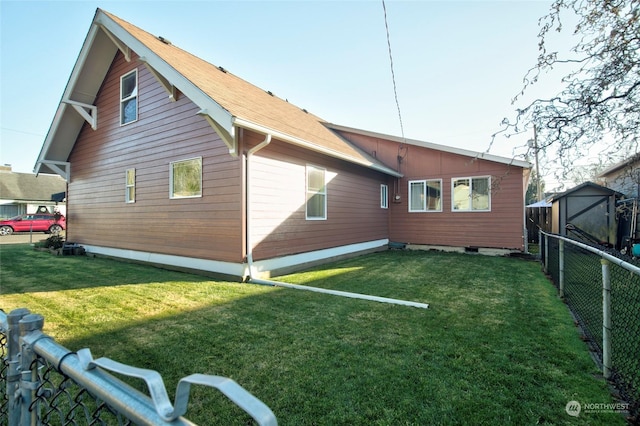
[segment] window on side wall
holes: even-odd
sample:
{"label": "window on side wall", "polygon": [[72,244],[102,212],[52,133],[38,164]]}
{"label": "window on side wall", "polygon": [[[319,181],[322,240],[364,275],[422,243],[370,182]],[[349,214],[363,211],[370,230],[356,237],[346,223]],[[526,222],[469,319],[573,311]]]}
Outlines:
{"label": "window on side wall", "polygon": [[491,186],[490,177],[476,177],[456,178],[452,179],[452,211],[491,211],[491,199],[490,188]]}
{"label": "window on side wall", "polygon": [[428,180],[419,180],[409,181],[409,212],[442,212],[442,179],[430,179]]}
{"label": "window on side wall", "polygon": [[381,184],[380,187],[380,206],[383,210],[388,208],[388,186],[385,184]]}
{"label": "window on side wall", "polygon": [[138,93],[137,86],[138,82],[137,75],[137,70],[134,70],[121,77],[120,84],[120,120],[121,126],[138,120],[138,108],[137,97]]}
{"label": "window on side wall", "polygon": [[315,166],[307,165],[306,170],[306,220],[326,220],[327,216],[326,206],[327,204],[326,179],[326,170]]}
{"label": "window on side wall", "polygon": [[170,199],[185,198],[193,198],[202,196],[202,157],[195,158],[177,161],[170,163]]}
{"label": "window on side wall", "polygon": [[125,203],[135,203],[135,168],[126,170],[125,177]]}

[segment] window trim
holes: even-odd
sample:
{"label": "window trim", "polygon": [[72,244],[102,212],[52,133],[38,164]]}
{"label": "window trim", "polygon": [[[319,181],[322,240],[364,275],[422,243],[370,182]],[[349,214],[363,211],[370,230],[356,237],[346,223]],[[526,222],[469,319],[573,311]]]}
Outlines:
{"label": "window trim", "polygon": [[[468,213],[476,213],[491,212],[492,207],[491,184],[491,175],[484,175],[480,176],[455,177],[451,178],[451,211],[455,213],[459,212]],[[472,201],[473,187],[473,180],[478,180],[481,179],[487,179],[488,197],[488,209],[474,209]],[[455,209],[455,188],[454,186],[455,182],[460,180],[469,180],[469,191],[468,195],[469,203],[467,209]]]}
{"label": "window trim", "polygon": [[[321,167],[307,164],[305,168],[305,219],[311,221],[320,221],[327,220],[327,197],[327,183],[326,178],[327,172],[326,168]],[[324,203],[323,204],[323,216],[309,216],[309,201],[313,195],[322,195]],[[309,187],[309,179],[310,171],[314,171],[312,170],[322,171],[323,175],[323,186],[320,191],[310,190]]]}
{"label": "window trim", "polygon": [[389,200],[388,197],[388,185],[386,184],[381,184],[380,187],[380,208],[384,209],[388,209]]}
{"label": "window trim", "polygon": [[[194,157],[173,161],[169,163],[169,199],[181,199],[198,198],[202,198],[203,190],[202,184],[203,180],[203,173],[202,157]],[[174,188],[174,164],[186,162],[194,160],[198,160],[200,163],[200,171],[199,182],[200,190],[199,194],[193,195],[184,195],[186,196],[175,195]]]}
{"label": "window trim", "polygon": [[[443,184],[443,180],[440,178],[435,178],[431,179],[424,179],[408,180],[408,213],[437,213],[443,211],[443,196],[442,192]],[[429,187],[428,182],[438,182],[440,190],[440,201],[438,209],[429,209],[427,200],[429,199],[427,191]],[[422,193],[423,197],[422,208],[420,209],[412,209],[412,191],[411,191],[413,183],[419,183],[423,184],[423,189]]]}
{"label": "window trim", "polygon": [[[125,171],[125,203],[135,203],[136,176],[136,168],[130,168]],[[129,183],[129,175],[130,171],[133,175],[133,183]],[[129,190],[133,190],[133,197],[130,197],[131,191]]]}
{"label": "window trim", "polygon": [[[136,68],[120,77],[120,91],[119,95],[120,101],[119,105],[120,111],[120,126],[124,126],[138,121],[139,104],[138,93],[138,73]],[[136,118],[130,121],[124,122],[123,106],[124,102],[128,101],[135,98],[136,100],[135,117]],[[135,75],[135,88],[131,95],[123,99],[123,80],[133,74]]]}

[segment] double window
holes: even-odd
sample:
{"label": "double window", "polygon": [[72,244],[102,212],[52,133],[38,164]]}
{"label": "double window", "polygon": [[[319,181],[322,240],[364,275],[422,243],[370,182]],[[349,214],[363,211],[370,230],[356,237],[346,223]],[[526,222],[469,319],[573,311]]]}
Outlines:
{"label": "double window", "polygon": [[430,180],[419,180],[409,181],[409,212],[438,212],[442,211],[442,179],[432,179]]}
{"label": "double window", "polygon": [[188,159],[170,163],[170,199],[202,197],[202,157]]}
{"label": "double window", "polygon": [[491,186],[490,177],[468,177],[464,178],[456,178],[452,179],[452,211],[491,211],[491,205],[490,188]]}
{"label": "double window", "polygon": [[138,91],[137,87],[138,85],[137,70],[134,70],[121,77],[120,84],[120,124],[124,125],[138,120],[138,103],[137,101]]}
{"label": "double window", "polygon": [[327,203],[326,180],[326,170],[315,166],[307,165],[306,170],[306,220],[327,220]]}

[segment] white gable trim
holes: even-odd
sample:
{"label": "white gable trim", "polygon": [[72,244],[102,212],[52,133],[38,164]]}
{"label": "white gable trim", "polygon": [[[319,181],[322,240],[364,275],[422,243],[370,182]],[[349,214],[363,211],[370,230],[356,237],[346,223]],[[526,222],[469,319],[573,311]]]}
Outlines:
{"label": "white gable trim", "polygon": [[93,23],[104,27],[127,46],[137,53],[139,57],[143,58],[144,63],[150,66],[169,83],[177,88],[194,103],[207,112],[212,119],[230,135],[233,135],[233,127],[231,114],[201,90],[184,76],[159,57],[150,49],[130,34],[100,10],[99,9]]}
{"label": "white gable trim", "polygon": [[[231,114],[205,93],[107,15],[98,9],[73,69],[33,170],[37,173],[59,173],[48,166],[54,162],[65,162],[82,127],[67,113],[67,107],[71,105],[83,119],[89,121],[92,125],[96,125],[96,113],[89,107],[95,102],[95,98],[115,54],[119,49],[129,61],[131,52],[136,52],[141,59],[171,96],[175,96],[177,89],[203,110],[216,124],[215,128],[227,145],[234,145],[235,137]],[[90,72],[86,68],[88,57],[93,62]],[[92,114],[85,113],[82,108],[89,108]]]}

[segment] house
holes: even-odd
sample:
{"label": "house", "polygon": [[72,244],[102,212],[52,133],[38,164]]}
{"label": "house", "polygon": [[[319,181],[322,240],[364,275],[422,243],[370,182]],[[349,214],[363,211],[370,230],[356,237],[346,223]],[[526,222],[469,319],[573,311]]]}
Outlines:
{"label": "house", "polygon": [[638,200],[640,197],[640,153],[636,153],[625,160],[615,164],[601,172],[597,177],[603,185],[624,195],[624,199],[619,199],[617,203],[618,233],[619,247],[625,249],[630,253],[632,247],[640,242],[640,233],[638,227]]}
{"label": "house", "polygon": [[553,197],[551,210],[552,218],[552,232],[557,234],[564,235],[591,243],[605,245],[618,246],[618,227],[616,205],[622,194],[592,182],[586,182]]}
{"label": "house", "polygon": [[[58,175],[44,175],[37,176],[31,173],[23,173],[13,172],[10,165],[0,166],[0,218],[7,218],[28,213],[35,213],[44,210],[50,213],[57,211],[64,215],[66,211],[66,207],[63,201],[66,188],[66,181]],[[58,194],[63,194],[61,198]]]}
{"label": "house", "polygon": [[68,240],[84,245],[88,252],[245,278],[280,273],[336,258],[385,248],[390,241],[421,247],[441,246],[512,251],[523,251],[524,197],[531,165],[526,162],[390,136],[333,124],[245,81],[220,66],[214,66],[171,44],[167,39],[150,34],[98,8],[36,163],[37,173],[58,173],[68,179]]}
{"label": "house", "polygon": [[625,160],[615,164],[601,172],[597,177],[600,183],[605,186],[623,194],[628,198],[638,198],[640,195],[640,153],[637,153]]}

